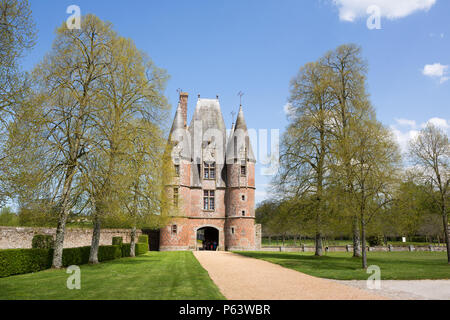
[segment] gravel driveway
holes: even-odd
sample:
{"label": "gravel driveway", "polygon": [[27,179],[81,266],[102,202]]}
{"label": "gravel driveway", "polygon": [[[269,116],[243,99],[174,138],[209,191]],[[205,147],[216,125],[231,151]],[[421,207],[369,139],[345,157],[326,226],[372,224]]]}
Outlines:
{"label": "gravel driveway", "polygon": [[230,300],[374,300],[387,299],[385,297],[351,286],[329,280],[314,277],[261,260],[246,257],[227,252],[217,252],[197,251],[193,253],[200,263],[208,272],[210,276],[225,297]]}
{"label": "gravel driveway", "polygon": [[[375,292],[392,299],[411,300],[450,300],[450,280],[381,280],[381,290]],[[366,281],[335,281],[339,283],[367,290],[366,287]]]}

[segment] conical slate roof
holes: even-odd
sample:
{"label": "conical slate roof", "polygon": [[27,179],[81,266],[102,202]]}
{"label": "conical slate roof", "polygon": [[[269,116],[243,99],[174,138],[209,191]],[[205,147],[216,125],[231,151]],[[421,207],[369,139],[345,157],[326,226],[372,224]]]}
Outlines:
{"label": "conical slate roof", "polygon": [[[246,157],[248,161],[252,162],[256,162],[256,159],[254,155],[249,136],[248,130],[245,119],[243,109],[241,104],[237,118],[236,123],[232,131],[227,147],[226,157],[228,163],[228,160],[240,158],[240,149],[241,151],[244,147],[246,151]],[[234,147],[235,141],[237,145]]]}

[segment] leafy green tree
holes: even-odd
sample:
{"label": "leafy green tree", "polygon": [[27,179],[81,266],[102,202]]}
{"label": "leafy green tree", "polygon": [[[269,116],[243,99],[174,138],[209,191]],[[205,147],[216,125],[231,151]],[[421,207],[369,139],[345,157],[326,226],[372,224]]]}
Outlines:
{"label": "leafy green tree", "polygon": [[12,227],[15,226],[19,226],[19,218],[17,214],[13,212],[11,208],[9,207],[3,207],[0,211],[0,226],[8,226]]}

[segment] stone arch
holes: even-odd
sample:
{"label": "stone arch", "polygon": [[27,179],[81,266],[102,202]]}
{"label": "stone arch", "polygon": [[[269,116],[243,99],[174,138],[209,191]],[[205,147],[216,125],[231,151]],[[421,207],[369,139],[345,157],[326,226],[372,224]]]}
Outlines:
{"label": "stone arch", "polygon": [[[204,224],[206,225],[202,225],[195,228],[196,250],[203,250],[203,249],[207,243],[211,244],[215,242],[216,250],[221,250],[221,244],[223,241],[223,229],[215,225],[209,224]],[[203,233],[204,239],[202,240],[202,244],[198,244],[199,231],[202,231],[200,230],[204,230],[204,235]]]}

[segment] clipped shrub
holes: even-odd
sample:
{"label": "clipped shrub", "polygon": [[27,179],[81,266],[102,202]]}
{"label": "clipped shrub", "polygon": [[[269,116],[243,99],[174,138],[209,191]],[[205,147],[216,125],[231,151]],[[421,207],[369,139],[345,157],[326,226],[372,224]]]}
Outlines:
{"label": "clipped shrub", "polygon": [[135,248],[135,254],[136,256],[144,254],[148,252],[148,244],[144,243],[136,243]]}
{"label": "clipped shrub", "polygon": [[100,246],[99,249],[98,254],[98,258],[99,262],[107,261],[121,258],[122,257],[122,253],[121,246],[116,245],[113,245],[109,246]]}
{"label": "clipped shrub", "polygon": [[123,237],[113,237],[112,240],[112,245],[117,245],[121,246],[123,243]]}
{"label": "clipped shrub", "polygon": [[131,244],[129,243],[124,243],[123,245],[122,243],[121,249],[122,253],[122,257],[130,257]]}
{"label": "clipped shrub", "polygon": [[9,249],[5,250],[0,250],[0,278],[14,275],[37,272],[43,270],[50,268],[52,264],[53,250],[49,249]]}
{"label": "clipped shrub", "polygon": [[54,240],[52,235],[34,235],[33,239],[32,240],[32,248],[37,249],[53,249],[54,245]]}
{"label": "clipped shrub", "polygon": [[148,244],[149,242],[149,240],[148,235],[140,235],[138,238],[138,243],[143,243]]}
{"label": "clipped shrub", "polygon": [[81,265],[86,264],[89,262],[90,250],[90,246],[85,247],[69,248],[63,249],[63,256],[62,260],[63,266],[67,267],[73,265]]}

